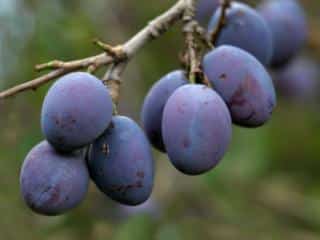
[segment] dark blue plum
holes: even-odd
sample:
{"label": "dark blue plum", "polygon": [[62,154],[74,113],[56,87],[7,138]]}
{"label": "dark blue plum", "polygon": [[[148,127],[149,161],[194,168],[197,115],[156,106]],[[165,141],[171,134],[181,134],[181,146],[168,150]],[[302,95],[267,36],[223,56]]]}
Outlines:
{"label": "dark blue plum", "polygon": [[[272,55],[273,50],[272,43],[272,36],[271,31],[269,27],[266,22],[258,12],[247,5],[242,3],[232,2],[231,7],[227,10],[226,17],[226,24],[222,29],[219,35],[215,44],[218,46],[223,45],[230,45],[238,47],[250,53],[256,57],[262,64],[266,65],[270,62]],[[221,8],[219,8],[213,16],[211,20],[209,25],[208,32],[211,33],[215,28],[217,24],[221,14]]]}
{"label": "dark blue plum", "polygon": [[306,41],[308,33],[307,20],[304,11],[297,0],[264,0],[258,8],[259,11],[266,21],[270,28],[272,33],[273,45],[273,55],[271,63],[272,66],[277,67],[281,66],[285,64],[291,59],[295,56],[304,45]]}
{"label": "dark blue plum", "polygon": [[77,72],[66,75],[53,84],[46,96],[42,107],[41,122],[43,132],[46,138],[57,150],[64,151],[71,151],[82,147],[90,143],[103,133],[110,123],[112,116],[112,101],[108,91],[102,82],[92,75],[82,72]]}
{"label": "dark blue plum", "polygon": [[81,154],[75,153],[62,154],[57,152],[47,141],[43,141],[34,147],[27,156],[24,161],[20,175],[20,185],[22,195],[26,203],[31,209],[37,213],[45,215],[57,215],[62,214],[80,204],[88,190],[89,178],[89,174],[84,160],[81,156]]}
{"label": "dark blue plum", "polygon": [[199,0],[196,7],[196,20],[204,26],[207,26],[208,22],[210,19],[210,18],[214,13],[216,11],[220,4],[220,0]]}
{"label": "dark blue plum", "polygon": [[222,46],[210,52],[204,57],[203,64],[204,72],[216,91],[219,93],[227,104],[231,113],[233,122],[241,126],[252,127],[257,127],[263,125],[271,116],[276,103],[276,97],[274,87],[270,76],[262,64],[257,59],[247,52],[232,46]]}
{"label": "dark blue plum", "polygon": [[92,179],[100,190],[112,199],[122,204],[131,205],[137,205],[146,201],[149,197],[152,191],[154,178],[154,163],[149,143],[141,128],[132,120],[126,117],[121,116],[117,116],[112,119],[110,127],[93,143],[90,151],[89,162],[89,170]]}
{"label": "dark blue plum", "polygon": [[304,103],[307,101],[313,101],[317,96],[319,92],[319,81],[320,77],[318,64],[308,58],[300,57],[295,59],[288,65],[283,68],[276,71],[274,75],[274,82],[277,89],[281,95],[287,99]]}
{"label": "dark blue plum", "polygon": [[204,85],[188,84],[177,89],[169,98],[164,110],[162,126],[163,139],[166,147],[169,158],[175,167],[183,173],[190,175],[196,175],[204,173],[215,167],[225,154],[230,142],[232,131],[230,114],[225,103],[219,95],[213,90]]}
{"label": "dark blue plum", "polygon": [[185,72],[178,70],[170,73],[165,76],[153,85],[145,99],[142,109],[141,116],[142,123],[147,136],[152,145],[159,150],[165,152],[165,147],[162,139],[161,126],[163,110],[166,103],[168,99],[175,90],[188,82],[185,76]]}

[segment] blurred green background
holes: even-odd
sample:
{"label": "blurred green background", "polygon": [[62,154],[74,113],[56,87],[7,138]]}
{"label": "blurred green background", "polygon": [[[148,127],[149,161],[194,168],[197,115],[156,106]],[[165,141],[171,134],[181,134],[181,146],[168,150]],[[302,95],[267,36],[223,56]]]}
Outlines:
{"label": "blurred green background", "polygon": [[[157,162],[156,179],[152,199],[140,208],[128,208],[122,207],[108,199],[91,184],[88,196],[80,207],[63,216],[49,218],[36,215],[25,206],[20,196],[19,187],[19,173],[22,162],[27,152],[42,139],[39,116],[43,98],[49,86],[48,84],[34,92],[27,92],[1,102],[0,169],[0,239],[49,240],[138,240],[245,239],[272,239],[311,240],[320,238],[320,117],[318,103],[296,103],[280,100],[272,119],[265,127],[253,130],[234,127],[234,134],[230,150],[219,166],[208,174],[198,177],[183,176],[173,168],[165,155],[155,152]],[[54,59],[68,60],[85,57],[100,52],[90,43],[93,38],[98,37],[112,44],[122,43],[140,29],[151,19],[159,14],[173,4],[174,0],[151,1],[105,0],[0,0],[0,85],[1,89],[29,80],[37,76],[33,69],[34,64]],[[139,115],[144,96],[152,84],[166,73],[179,67],[178,54],[183,42],[179,26],[176,26],[166,35],[145,47],[130,64],[124,76],[125,83],[122,87],[120,113],[131,117],[139,121]],[[320,1],[304,0],[304,4],[312,27],[312,36],[319,36],[319,17]],[[318,61],[320,50],[313,48],[320,43],[320,39],[313,37],[313,42],[304,51]]]}

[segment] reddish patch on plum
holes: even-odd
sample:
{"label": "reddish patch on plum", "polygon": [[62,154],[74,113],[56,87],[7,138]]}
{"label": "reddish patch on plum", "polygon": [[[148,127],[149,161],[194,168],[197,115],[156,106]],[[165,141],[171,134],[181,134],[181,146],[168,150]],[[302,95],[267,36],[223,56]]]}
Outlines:
{"label": "reddish patch on plum", "polygon": [[115,192],[119,192],[123,194],[124,194],[129,190],[133,188],[142,188],[143,186],[142,181],[138,180],[140,181],[138,181],[133,184],[123,185],[117,186],[119,185],[112,185],[109,189],[109,191],[113,192],[117,191]]}
{"label": "reddish patch on plum", "polygon": [[183,141],[183,147],[185,148],[189,148],[190,146],[190,140],[188,138],[184,138]]}
{"label": "reddish patch on plum", "polygon": [[49,198],[45,203],[45,204],[49,204],[50,205],[56,203],[60,200],[60,189],[59,185],[53,187],[49,187],[40,195],[45,194],[49,194],[50,197]]}
{"label": "reddish patch on plum", "polygon": [[228,103],[228,105],[232,107],[232,106],[236,105],[234,106],[242,106],[246,104],[246,99],[244,97],[244,93],[245,91],[241,85],[235,92]]}
{"label": "reddish patch on plum", "polygon": [[184,114],[184,112],[183,108],[179,105],[178,106],[178,112],[182,114]]}
{"label": "reddish patch on plum", "polygon": [[247,76],[243,83],[239,87],[235,92],[228,103],[230,107],[236,106],[244,108],[247,106],[250,112],[247,116],[240,119],[240,121],[247,121],[251,119],[256,115],[255,110],[251,102],[249,101],[245,98],[246,92],[250,92],[253,96],[259,97],[257,93],[259,92],[259,87],[256,80],[251,78],[250,76]]}

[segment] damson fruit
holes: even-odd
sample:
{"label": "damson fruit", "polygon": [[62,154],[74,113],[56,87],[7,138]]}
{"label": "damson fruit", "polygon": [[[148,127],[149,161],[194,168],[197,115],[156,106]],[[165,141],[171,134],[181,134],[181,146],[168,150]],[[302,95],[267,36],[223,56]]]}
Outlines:
{"label": "damson fruit", "polygon": [[196,17],[195,15],[196,20],[200,22],[203,26],[207,26],[207,24],[211,17],[219,6],[220,4],[220,0],[199,0],[196,6]]}
{"label": "damson fruit", "polygon": [[77,72],[66,75],[58,80],[49,90],[44,100],[41,116],[41,123],[43,132],[46,138],[57,150],[64,151],[71,151],[82,147],[88,144],[101,135],[108,126],[111,120],[112,114],[112,101],[108,91],[102,82],[92,75],[82,72]]}
{"label": "damson fruit", "polygon": [[274,75],[274,82],[277,89],[282,96],[289,100],[297,101],[303,103],[307,101],[314,101],[319,93],[319,84],[318,80],[320,75],[317,63],[311,59],[303,57],[300,57],[295,59],[283,68],[277,70]]}
{"label": "damson fruit", "polygon": [[126,205],[137,205],[146,201],[149,197],[152,191],[154,178],[154,164],[149,143],[141,128],[132,120],[126,117],[121,116],[117,116],[112,119],[110,127],[93,143],[90,151],[89,162],[89,171],[91,177],[99,189],[112,199]]}
{"label": "damson fruit", "polygon": [[[272,55],[273,48],[272,47],[272,36],[271,31],[265,20],[263,18],[258,12],[247,5],[242,3],[233,2],[226,12],[226,23],[222,29],[219,35],[215,44],[218,46],[223,45],[230,45],[238,47],[250,53],[256,57],[262,64],[266,65],[270,62]],[[221,6],[215,13],[212,18],[210,22],[208,30],[210,35],[218,23],[221,13]]]}
{"label": "damson fruit", "polygon": [[142,109],[141,118],[144,129],[150,141],[154,147],[161,151],[165,152],[164,144],[162,139],[161,126],[163,110],[166,103],[168,99],[175,90],[188,82],[185,76],[185,72],[178,70],[170,73],[165,76],[153,85],[145,99]]}
{"label": "damson fruit", "polygon": [[169,158],[176,168],[185,174],[194,175],[200,174],[208,171],[217,165],[226,152],[230,141],[232,132],[230,115],[226,105],[219,95],[214,91],[204,85],[195,85],[188,84],[177,89],[168,100],[164,110],[162,126],[163,137]]}
{"label": "damson fruit", "polygon": [[306,17],[304,11],[297,0],[264,0],[258,8],[259,11],[266,21],[269,26],[271,30],[273,41],[273,55],[271,63],[273,67],[278,67],[285,64],[294,56],[298,53],[305,43],[307,38],[308,32],[307,22]]}
{"label": "damson fruit", "polygon": [[269,119],[276,104],[276,97],[274,88],[271,77],[260,62],[254,57],[245,51],[235,47],[229,46],[222,46],[210,52],[204,57],[203,64],[204,72],[208,79],[227,104],[231,113],[232,119],[234,123],[242,126],[253,127],[257,127],[262,125]]}
{"label": "damson fruit", "polygon": [[27,205],[34,211],[40,214],[47,215],[59,215],[77,206],[84,198],[88,188],[89,180],[89,174],[85,163],[80,154],[73,153],[63,154],[57,152],[47,141],[43,141],[34,147],[29,153],[24,161],[20,175],[20,185],[22,195]]}

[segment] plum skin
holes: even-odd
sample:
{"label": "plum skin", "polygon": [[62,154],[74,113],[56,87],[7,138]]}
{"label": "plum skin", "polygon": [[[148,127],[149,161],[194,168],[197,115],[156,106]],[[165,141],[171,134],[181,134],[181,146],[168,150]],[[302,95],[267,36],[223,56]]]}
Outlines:
{"label": "plum skin", "polygon": [[318,80],[320,75],[317,63],[311,59],[304,57],[299,57],[292,60],[289,64],[282,68],[274,72],[274,81],[276,88],[282,96],[288,100],[302,103],[314,101],[318,95],[319,85]]}
{"label": "plum skin", "polygon": [[154,178],[154,161],[152,156],[150,144],[141,128],[132,120],[123,116],[114,116],[110,126],[92,145],[88,163],[90,175],[98,188],[110,198],[122,204],[129,205],[137,205],[146,201],[149,197],[152,191]]}
{"label": "plum skin", "polygon": [[[272,33],[269,26],[265,20],[257,11],[246,4],[236,2],[232,2],[231,7],[227,9],[226,14],[226,25],[222,29],[215,43],[217,46],[226,45],[231,45],[242,49],[250,53],[256,57],[263,65],[268,65],[272,57],[273,51]],[[208,29],[210,35],[218,22],[221,14],[221,6],[211,18]]]}
{"label": "plum skin", "polygon": [[207,22],[209,21],[211,16],[213,15],[216,10],[220,5],[220,0],[199,0],[196,6],[196,13],[195,17],[198,22],[200,22],[203,26],[207,26]]}
{"label": "plum skin", "polygon": [[41,115],[41,124],[43,133],[48,141],[59,151],[68,152],[81,148],[90,143],[100,135],[108,126],[111,120],[112,114],[112,101],[109,93],[107,89],[101,81],[92,75],[84,72],[74,72],[66,75],[53,84],[46,96],[43,103]]}
{"label": "plum skin", "polygon": [[299,51],[305,44],[308,36],[308,31],[307,20],[304,11],[297,0],[264,0],[258,7],[258,11],[263,17],[266,21],[270,29],[273,42],[273,54],[271,62],[271,66],[275,68],[279,68],[288,63]]}
{"label": "plum skin", "polygon": [[179,87],[183,85],[189,83],[185,76],[185,72],[181,70],[176,70],[166,75],[154,84],[150,90],[145,98],[142,109],[141,116],[142,124],[148,138],[153,146],[159,150],[165,152],[165,148],[162,137],[162,133],[161,129],[162,121],[163,110],[166,103],[168,99],[175,90]]}
{"label": "plum skin", "polygon": [[84,160],[79,153],[74,153],[62,154],[58,152],[46,141],[42,141],[29,152],[24,161],[20,174],[20,181],[21,193],[26,203],[31,209],[37,213],[50,216],[59,215],[79,205],[84,198],[87,192],[89,183],[89,174]]}
{"label": "plum skin", "polygon": [[235,47],[225,45],[227,46],[221,46],[213,50],[206,55],[203,60],[203,66],[205,74],[211,83],[224,100],[228,106],[231,114],[233,123],[246,127],[258,127],[263,125],[269,120],[276,105],[276,95],[272,80],[270,76],[264,67],[256,58],[245,51]]}
{"label": "plum skin", "polygon": [[192,175],[196,175],[204,173],[210,170],[218,164],[226,152],[230,142],[232,131],[230,115],[226,105],[219,95],[209,87],[199,84],[188,84],[177,89],[168,100],[164,110],[162,126],[163,137],[169,158],[173,165],[180,171],[185,174]]}

